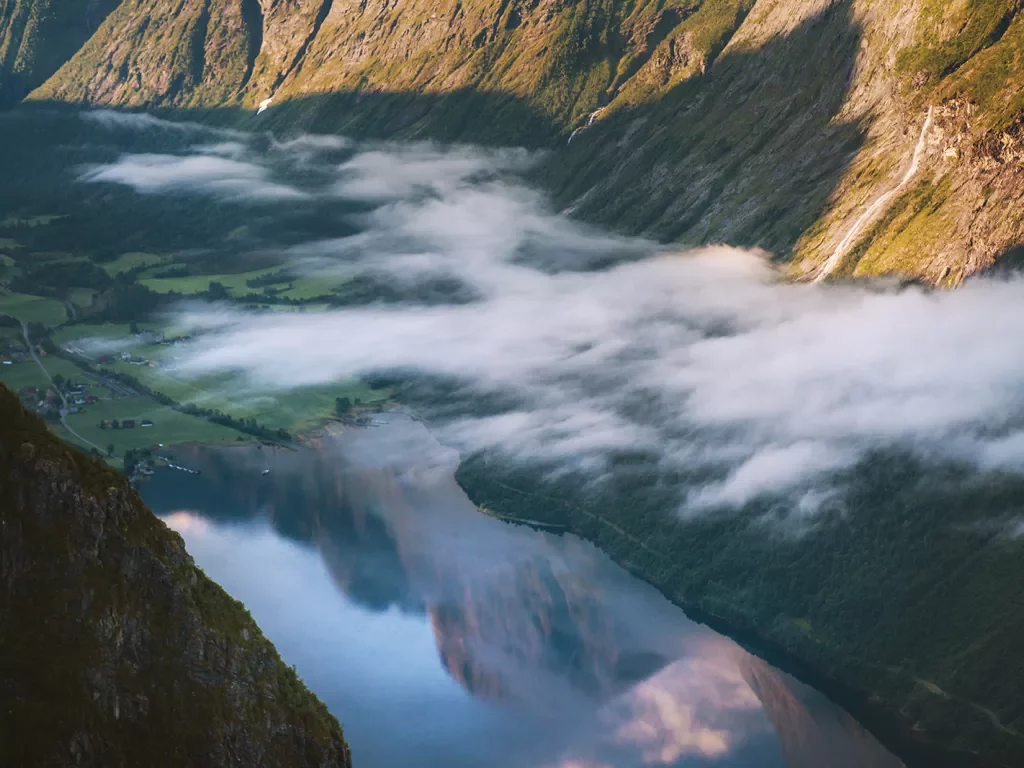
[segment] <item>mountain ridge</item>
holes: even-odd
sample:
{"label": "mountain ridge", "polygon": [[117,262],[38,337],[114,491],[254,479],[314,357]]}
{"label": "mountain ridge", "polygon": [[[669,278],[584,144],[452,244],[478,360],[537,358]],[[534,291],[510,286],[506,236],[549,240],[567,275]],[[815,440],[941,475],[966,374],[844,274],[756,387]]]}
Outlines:
{"label": "mountain ridge", "polygon": [[[587,220],[685,245],[721,242],[763,248],[786,262],[794,279],[812,279],[873,201],[898,185],[926,111],[935,110],[918,175],[869,219],[835,270],[835,276],[903,275],[951,288],[1024,242],[1024,21],[1019,0],[908,0],[898,3],[870,0],[578,0],[506,0],[496,6],[483,0],[337,3],[326,0],[180,0],[172,6],[145,0],[122,0],[79,48],[61,43],[68,60],[51,76],[36,72],[31,99],[131,108],[252,110],[270,98],[269,112],[241,119],[249,127],[280,125],[336,132],[353,131],[388,138],[426,137],[547,147],[554,151],[542,179],[560,205]],[[362,94],[395,94],[389,105],[365,112]],[[0,0],[0,19],[13,15],[22,0]],[[444,97],[445,109],[422,109],[423,98]],[[0,53],[11,48],[12,33],[0,25]]]}

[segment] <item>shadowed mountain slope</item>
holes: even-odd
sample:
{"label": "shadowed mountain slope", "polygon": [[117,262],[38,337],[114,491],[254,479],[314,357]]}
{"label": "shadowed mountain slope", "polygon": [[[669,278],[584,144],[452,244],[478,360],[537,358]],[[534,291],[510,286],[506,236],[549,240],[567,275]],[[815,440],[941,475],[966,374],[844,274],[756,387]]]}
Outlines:
{"label": "shadowed mountain slope", "polygon": [[53,436],[38,418],[25,412],[11,391],[0,385],[0,692],[5,714],[0,719],[0,763],[11,766],[78,765],[349,767],[352,761],[339,724],[280,658],[244,608],[198,570],[181,541],[144,506],[127,479]]}

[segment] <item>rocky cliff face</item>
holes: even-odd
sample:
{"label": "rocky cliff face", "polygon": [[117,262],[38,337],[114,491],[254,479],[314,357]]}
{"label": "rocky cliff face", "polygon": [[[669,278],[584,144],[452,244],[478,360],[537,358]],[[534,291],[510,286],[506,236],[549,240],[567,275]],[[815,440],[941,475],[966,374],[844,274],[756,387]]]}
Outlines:
{"label": "rocky cliff face", "polygon": [[10,391],[0,385],[0,696],[0,764],[14,766],[185,766],[351,766],[350,756],[339,724],[280,659],[243,607],[204,576],[186,552],[181,539],[148,511],[124,478],[52,436],[40,420],[24,411]]}
{"label": "rocky cliff face", "polygon": [[0,0],[0,60],[8,77],[29,71],[34,86],[65,56],[67,63],[34,92],[32,98],[127,107],[232,108],[244,116],[268,98],[273,108],[249,125],[396,136],[412,135],[557,148],[545,179],[559,202],[583,218],[688,244],[718,241],[767,249],[788,262],[796,278],[903,273],[951,287],[1024,243],[1024,19],[1020,0],[506,0],[362,0],[358,3],[329,0],[122,0],[79,48],[78,40],[114,1],[88,3],[97,10],[83,23],[68,9],[54,22],[49,3]]}

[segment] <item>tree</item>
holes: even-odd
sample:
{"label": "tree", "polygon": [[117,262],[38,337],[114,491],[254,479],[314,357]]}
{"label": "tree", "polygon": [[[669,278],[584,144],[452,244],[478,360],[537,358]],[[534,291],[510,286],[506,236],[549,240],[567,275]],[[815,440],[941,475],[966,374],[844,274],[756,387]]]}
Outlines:
{"label": "tree", "polygon": [[136,321],[131,321],[129,327],[130,333],[134,335],[139,333],[138,325]]}
{"label": "tree", "polygon": [[117,419],[113,419],[112,422],[112,428],[115,429],[119,429],[120,427],[120,423]]}
{"label": "tree", "polygon": [[335,411],[337,416],[342,416],[348,413],[352,407],[352,403],[348,397],[339,397],[335,399]]}
{"label": "tree", "polygon": [[59,389],[63,389],[66,382],[63,376],[58,373],[53,376],[53,384]]}
{"label": "tree", "polygon": [[211,281],[207,293],[210,300],[225,300],[230,298],[230,295],[227,289],[222,283],[215,281]]}
{"label": "tree", "polygon": [[115,451],[115,447],[114,444],[108,444],[107,449],[108,456],[114,456]]}

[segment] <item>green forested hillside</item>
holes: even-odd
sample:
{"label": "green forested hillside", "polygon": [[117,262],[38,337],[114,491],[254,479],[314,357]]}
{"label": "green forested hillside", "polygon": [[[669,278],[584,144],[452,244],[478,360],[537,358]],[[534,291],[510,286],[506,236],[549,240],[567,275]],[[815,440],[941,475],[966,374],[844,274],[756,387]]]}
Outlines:
{"label": "green forested hillside", "polygon": [[1024,502],[1024,480],[1012,475],[984,474],[953,465],[929,466],[903,455],[878,453],[842,477],[841,502],[807,531],[787,529],[768,502],[749,504],[740,511],[681,521],[666,513],[677,504],[678,488],[644,462],[625,460],[599,489],[575,480],[544,481],[542,470],[514,469],[480,455],[465,461],[456,476],[475,502],[502,514],[566,524],[661,589],[669,597],[792,654],[900,720],[923,741],[954,750],[949,765],[1017,766],[1024,755],[1024,712],[1020,693],[1024,678],[1024,606],[1017,591],[1024,582],[1024,537],[1019,536],[1019,514]]}

